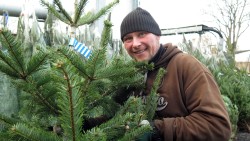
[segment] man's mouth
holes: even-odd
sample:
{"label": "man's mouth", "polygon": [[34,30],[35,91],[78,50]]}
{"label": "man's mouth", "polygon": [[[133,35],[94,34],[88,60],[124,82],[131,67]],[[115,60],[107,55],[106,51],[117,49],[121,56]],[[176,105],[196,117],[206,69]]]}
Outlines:
{"label": "man's mouth", "polygon": [[141,50],[134,52],[134,54],[140,54],[144,52],[146,50]]}

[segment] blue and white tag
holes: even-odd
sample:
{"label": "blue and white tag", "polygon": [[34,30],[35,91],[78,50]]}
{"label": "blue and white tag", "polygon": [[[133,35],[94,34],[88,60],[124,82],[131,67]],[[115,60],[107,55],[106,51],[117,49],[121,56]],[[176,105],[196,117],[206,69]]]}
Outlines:
{"label": "blue and white tag", "polygon": [[75,38],[71,38],[69,44],[69,46],[73,46],[74,47],[74,51],[75,50],[85,57],[88,58],[89,58],[90,54],[91,56],[92,51],[86,46],[84,45],[86,44],[78,42]]}
{"label": "blue and white tag", "polygon": [[5,11],[3,14],[3,17],[6,19],[4,21],[6,22],[2,24],[6,25],[8,24],[8,16],[9,18],[8,12]]}

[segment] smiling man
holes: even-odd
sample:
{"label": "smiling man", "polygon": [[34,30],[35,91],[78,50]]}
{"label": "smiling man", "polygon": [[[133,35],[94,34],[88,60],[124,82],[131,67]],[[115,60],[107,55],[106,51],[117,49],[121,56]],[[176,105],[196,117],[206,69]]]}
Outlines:
{"label": "smiling man", "polygon": [[168,44],[160,44],[161,31],[157,23],[148,11],[141,8],[137,8],[129,13],[123,20],[120,27],[121,39],[128,54],[137,61],[146,61],[150,63],[154,63],[154,69],[147,72],[146,77],[147,75],[145,90],[136,95],[143,97],[147,96],[150,92],[159,68],[165,68],[167,73],[163,76],[161,84],[157,91],[159,95],[157,106],[155,113],[157,118],[152,121],[149,121],[154,130],[151,134],[146,134],[137,140],[146,140],[183,141],[228,141],[231,133],[231,127],[230,120],[223,101],[221,95],[219,88],[214,78],[208,69],[196,59],[192,56],[184,53],[175,46]]}

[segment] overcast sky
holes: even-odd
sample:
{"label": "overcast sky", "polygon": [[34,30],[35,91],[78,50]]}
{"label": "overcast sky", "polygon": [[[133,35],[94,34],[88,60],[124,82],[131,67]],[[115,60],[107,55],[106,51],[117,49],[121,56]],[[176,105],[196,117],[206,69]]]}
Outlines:
{"label": "overcast sky", "polygon": [[[208,17],[203,11],[209,8],[209,4],[213,3],[213,0],[155,0],[154,2],[147,0],[140,0],[141,2],[141,7],[148,10],[159,23],[160,28],[174,28],[179,27],[196,25],[203,24],[213,27],[217,25],[210,20],[212,19],[208,19]],[[250,26],[243,34],[240,38],[239,41],[238,46],[239,44],[239,50],[245,50],[250,49],[250,39],[249,41],[250,33]],[[243,60],[250,59],[250,50],[249,52],[243,53],[236,56],[237,61],[238,60]]]}

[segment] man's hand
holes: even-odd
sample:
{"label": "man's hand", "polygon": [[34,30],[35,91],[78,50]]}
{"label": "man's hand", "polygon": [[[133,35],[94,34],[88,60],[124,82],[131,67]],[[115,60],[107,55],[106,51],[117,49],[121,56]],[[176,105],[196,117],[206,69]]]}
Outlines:
{"label": "man's hand", "polygon": [[163,139],[161,135],[160,134],[160,133],[156,127],[155,128],[154,122],[150,122],[147,120],[142,120],[140,124],[141,126],[145,125],[149,125],[151,126],[153,130],[150,132],[145,133],[140,137],[135,141],[163,141]]}

